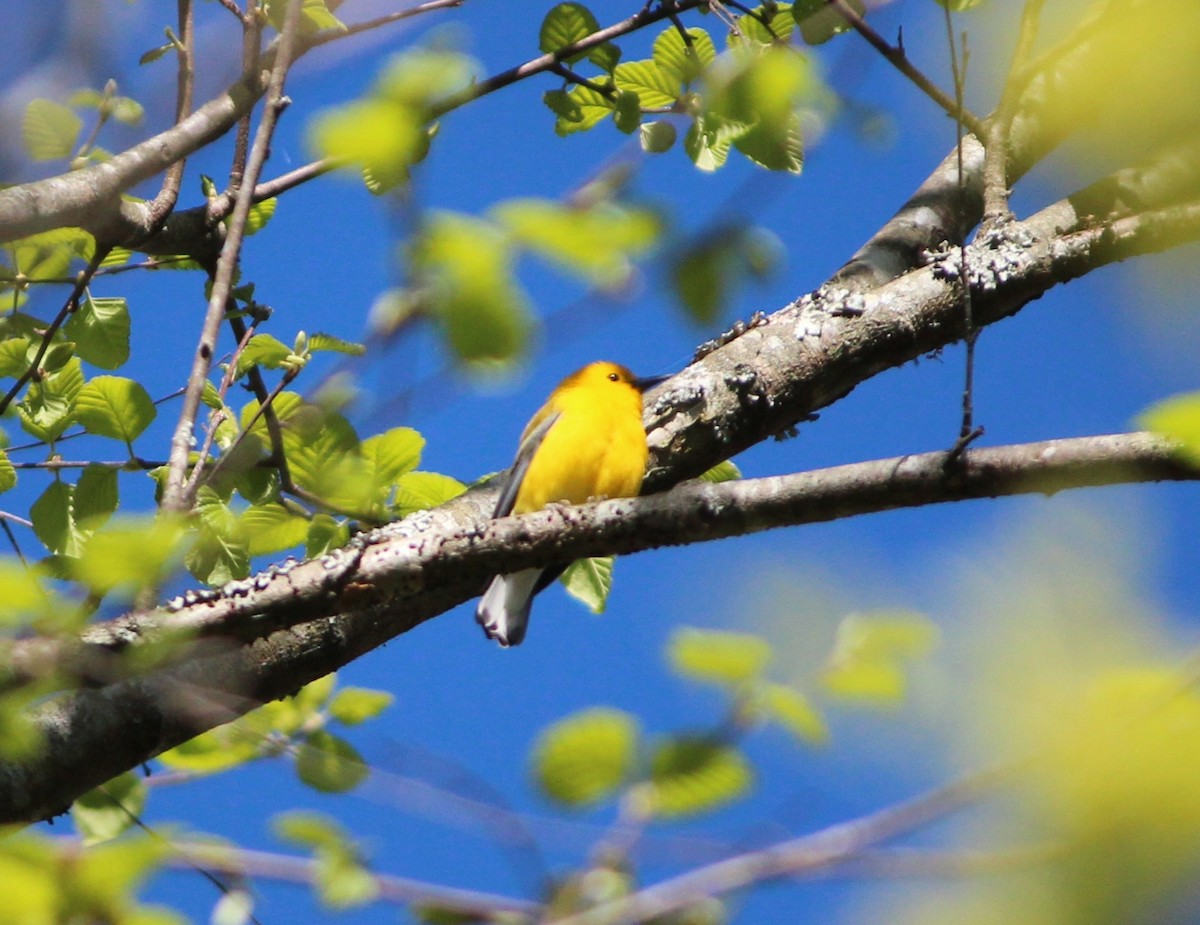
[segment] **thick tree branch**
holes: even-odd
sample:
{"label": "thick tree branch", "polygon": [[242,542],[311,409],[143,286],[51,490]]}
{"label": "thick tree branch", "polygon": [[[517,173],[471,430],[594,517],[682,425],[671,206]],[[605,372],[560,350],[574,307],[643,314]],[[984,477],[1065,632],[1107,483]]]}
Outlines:
{"label": "thick tree branch", "polygon": [[1200,473],[1176,460],[1169,445],[1148,434],[1126,434],[966,451],[948,474],[945,451],[792,475],[719,484],[689,483],[662,495],[557,509],[489,522],[486,526],[429,531],[432,513],[364,535],[345,549],[311,562],[280,568],[214,592],[185,596],[160,611],[101,624],[87,634],[92,646],[68,649],[49,640],[12,643],[12,672],[40,676],[37,659],[79,659],[82,668],[95,669],[96,656],[135,642],[156,642],[183,633],[201,641],[185,663],[148,675],[64,695],[38,711],[37,722],[47,739],[47,749],[31,762],[0,764],[0,822],[31,821],[61,810],[81,793],[208,728],[291,691],[477,593],[491,574],[583,556],[630,552],[746,534],[782,526],[821,522],[853,515],[949,501],[1140,481],[1198,479]]}

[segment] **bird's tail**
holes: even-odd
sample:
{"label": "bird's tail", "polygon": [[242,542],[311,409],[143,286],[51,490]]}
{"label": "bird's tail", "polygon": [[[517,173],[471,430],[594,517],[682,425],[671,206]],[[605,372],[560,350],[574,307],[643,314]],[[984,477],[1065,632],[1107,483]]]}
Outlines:
{"label": "bird's tail", "polygon": [[476,619],[488,637],[495,640],[503,647],[519,645],[525,637],[532,601],[542,569],[535,568],[505,575],[496,576],[482,597],[477,608]]}

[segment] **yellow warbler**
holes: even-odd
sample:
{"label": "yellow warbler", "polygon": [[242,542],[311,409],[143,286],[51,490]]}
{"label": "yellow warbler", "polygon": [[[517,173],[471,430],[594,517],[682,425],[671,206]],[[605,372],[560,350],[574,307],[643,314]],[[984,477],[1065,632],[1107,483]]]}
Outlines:
{"label": "yellow warbler", "polygon": [[[582,503],[591,499],[635,496],[643,480],[648,453],[642,418],[642,392],[667,377],[637,379],[626,367],[610,362],[594,362],[565,378],[527,425],[493,516],[533,512],[555,502]],[[534,568],[496,577],[479,602],[476,618],[488,636],[506,647],[519,644],[525,636],[532,598],[562,570]]]}

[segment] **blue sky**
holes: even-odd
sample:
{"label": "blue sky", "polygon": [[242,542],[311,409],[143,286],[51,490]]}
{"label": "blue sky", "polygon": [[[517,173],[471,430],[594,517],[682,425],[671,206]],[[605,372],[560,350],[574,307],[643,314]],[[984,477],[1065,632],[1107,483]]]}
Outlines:
{"label": "blue sky", "polygon": [[[300,805],[328,811],[362,839],[377,869],[452,885],[536,897],[539,876],[582,859],[610,816],[586,813],[564,832],[526,779],[527,750],[542,726],[582,707],[606,703],[636,713],[649,733],[704,727],[720,718],[718,696],[669,674],[661,653],[673,627],[684,624],[765,632],[778,642],[777,675],[804,683],[803,667],[828,650],[834,621],[855,608],[906,607],[929,613],[942,626],[950,647],[975,605],[960,576],[965,561],[1002,572],[1034,534],[1082,555],[1102,536],[1134,586],[1179,623],[1194,618],[1196,492],[1188,486],[1122,488],[905,511],[621,560],[607,614],[594,618],[554,587],[538,600],[527,642],[511,652],[486,643],[466,606],[430,622],[345,669],[342,683],[390,689],[397,703],[351,737],[382,775],[355,795],[335,798],[312,795],[281,762],[264,762],[215,779],[155,791],[145,817],[152,825],[172,820],[255,847],[280,850],[266,826],[271,814]],[[531,263],[524,279],[546,325],[527,366],[505,383],[480,383],[451,370],[433,338],[415,333],[355,369],[365,393],[355,419],[364,434],[403,424],[421,429],[428,441],[423,467],[468,480],[507,465],[524,422],[560,377],[593,358],[614,359],[646,375],[681,369],[697,345],[757,309],[770,312],[822,282],[891,214],[953,144],[954,125],[853,36],[824,47],[817,57],[835,88],[891,126],[887,140],[864,141],[849,118],[836,121],[809,154],[803,177],[777,177],[740,162],[712,175],[698,173],[679,151],[640,162],[636,190],[666,211],[671,232],[684,238],[735,211],[771,229],[786,245],[786,260],[773,280],[741,291],[719,324],[705,329],[683,318],[651,263],[633,295],[620,303],[587,298],[574,282]],[[985,332],[980,342],[976,407],[987,445],[1125,430],[1147,403],[1194,385],[1195,338],[1164,335],[1163,315],[1184,305],[1186,273],[1157,259],[1148,269],[1109,268],[1052,294]],[[831,708],[831,745],[802,749],[772,730],[748,741],[761,781],[754,796],[711,818],[654,831],[749,847],[868,811],[946,776],[949,745],[928,720],[939,689],[933,669],[910,703],[887,714]],[[396,281],[397,216],[350,178],[326,178],[286,195],[270,228],[248,243],[244,274],[275,312],[270,331],[287,343],[298,329],[359,338],[372,300]],[[608,126],[560,141],[539,96],[558,82],[547,77],[520,84],[449,115],[414,188],[420,205],[479,213],[504,197],[566,194],[609,158],[628,152],[626,138]],[[29,37],[0,67],[0,85],[19,89],[2,104],[10,115],[26,97],[117,76],[123,91],[147,103],[152,128],[165,120],[175,80],[168,61],[137,69],[137,54],[160,42],[168,4],[103,0],[60,5],[87,23],[74,34],[31,0],[13,0],[0,11],[0,27]],[[755,448],[736,460],[748,477],[948,447],[956,435],[963,360],[957,349],[879,376],[801,428],[799,438]],[[390,53],[431,30],[462,45],[490,74],[533,56],[544,3],[469,0],[462,9],[306,59],[288,86],[294,104],[284,116],[267,171],[271,176],[307,161],[304,127],[311,113],[361,93]],[[161,273],[97,283],[96,294],[127,294],[135,321],[133,364],[162,393],[176,387],[204,308],[199,282]],[[545,858],[499,844],[476,822],[450,826],[410,777],[525,813]],[[830,920],[861,883],[817,883],[766,889],[745,901],[742,920]],[[886,36],[903,26],[908,53],[940,83],[949,85],[940,11],[932,3],[900,0],[880,10],[875,25]],[[986,76],[1007,52],[1006,3],[958,22],[972,31],[977,108],[987,109]],[[215,3],[201,3],[202,87],[220,86],[234,74],[232,24]],[[1025,213],[1090,180],[1060,158],[1022,184],[1015,207]],[[200,877],[161,877],[151,892],[204,922],[217,895]],[[266,886],[257,915],[265,923],[308,919],[318,911],[303,889]],[[222,177],[229,151],[222,145],[190,163],[183,205],[198,201],[198,173]],[[647,878],[681,868],[667,846],[652,842]],[[602,24],[630,15],[638,5],[607,0],[591,4]],[[379,905],[341,917],[348,922],[392,921],[395,910]],[[133,505],[149,503],[149,485],[128,477],[122,487]],[[148,454],[172,423],[166,411],[139,448]],[[344,17],[367,18],[386,4],[347,2]],[[646,47],[653,34],[632,39],[627,57]],[[687,18],[720,34],[715,18]],[[24,476],[22,491],[40,491],[36,478]]]}

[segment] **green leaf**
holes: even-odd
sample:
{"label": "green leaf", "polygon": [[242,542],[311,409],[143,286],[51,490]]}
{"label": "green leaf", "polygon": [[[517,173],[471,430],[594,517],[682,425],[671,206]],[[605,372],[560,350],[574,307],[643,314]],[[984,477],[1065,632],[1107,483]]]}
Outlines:
{"label": "green leaf", "polygon": [[738,32],[730,32],[729,41],[730,46],[746,41],[759,45],[769,45],[775,43],[787,43],[796,27],[796,22],[790,3],[777,3],[770,7],[760,6],[737,18]]}
{"label": "green leaf", "polygon": [[72,514],[82,529],[92,532],[102,527],[116,510],[119,502],[118,493],[118,472],[110,467],[90,465],[84,468],[74,489],[72,504]]}
{"label": "green leaf", "polygon": [[938,4],[948,9],[952,12],[961,12],[969,10],[981,5],[985,0],[935,0]]}
{"label": "green leaf", "polygon": [[295,513],[279,502],[252,505],[240,515],[241,529],[247,540],[248,552],[251,557],[287,550],[305,543],[310,525],[306,518]]}
{"label": "green leaf", "polygon": [[325,333],[313,333],[308,340],[308,349],[312,352],[325,351],[354,356],[363,356],[366,352],[366,346],[360,343],[344,340]]}
{"label": "green leaf", "polygon": [[166,43],[162,45],[148,50],[139,57],[138,64],[143,65],[159,60],[176,47],[171,43]]}
{"label": "green leaf", "polygon": [[398,427],[369,438],[361,443],[361,453],[370,468],[376,483],[390,486],[402,475],[415,469],[421,458],[425,440],[416,430],[406,427]]}
{"label": "green leaf", "polygon": [[0,450],[0,493],[11,490],[17,483],[17,473],[6,451]]}
{"label": "green leaf", "polygon": [[306,557],[311,558],[323,555],[331,550],[345,545],[349,540],[349,530],[346,523],[338,521],[326,514],[316,514],[310,523],[306,540]]}
{"label": "green leaf", "polygon": [[249,545],[240,520],[227,503],[211,486],[205,485],[197,493],[196,510],[199,515],[199,527],[195,535],[195,544],[185,557],[185,565],[195,577],[211,585],[220,585],[232,580],[244,578],[249,574]]}
{"label": "green leaf", "polygon": [[22,124],[22,132],[27,153],[32,160],[40,161],[70,158],[75,149],[77,140],[83,126],[82,119],[67,106],[49,99],[36,98],[27,105]]}
{"label": "green leaf", "polygon": [[750,767],[743,755],[735,747],[701,736],[679,736],[667,740],[656,749],[652,756],[648,793],[654,814],[661,818],[674,818],[708,811],[733,801],[744,794],[751,786],[753,779]]}
{"label": "green leaf", "polygon": [[792,113],[783,132],[765,123],[759,123],[734,140],[734,147],[753,162],[767,169],[799,175],[802,171],[804,162],[804,147],[799,116]]}
{"label": "green leaf", "polygon": [[698,169],[708,172],[714,171],[724,165],[733,142],[748,131],[747,124],[724,119],[712,113],[703,113],[696,116],[685,135],[683,146],[685,151]]}
{"label": "green leaf", "polygon": [[371,901],[378,895],[378,883],[362,865],[356,847],[339,824],[326,815],[309,811],[293,811],[276,817],[272,824],[278,836],[286,841],[312,849],[315,861],[315,885],[322,902],[334,908],[345,908]]}
{"label": "green leaf", "polygon": [[135,380],[113,376],[99,376],[84,385],[77,396],[75,418],[85,429],[94,434],[120,440],[129,445],[146,429],[156,416],[156,408],[144,387]]}
{"label": "green leaf", "polygon": [[130,319],[126,299],[117,297],[105,298],[93,298],[88,296],[67,322],[63,329],[67,338],[75,343],[75,352],[83,360],[102,369],[115,370],[128,360],[130,353]]}
{"label": "green leaf", "polygon": [[35,535],[53,553],[75,557],[81,555],[86,537],[76,524],[71,509],[74,487],[64,482],[56,481],[50,483],[30,508],[30,517]]}
{"label": "green leaf", "polygon": [[883,705],[890,705],[902,700],[907,691],[906,664],[930,652],[938,640],[938,628],[923,614],[907,611],[881,611],[868,613],[855,613],[848,616],[839,625],[833,649],[821,678],[823,684],[829,692],[841,697]]}
{"label": "green leaf", "polygon": [[[551,53],[568,46],[598,31],[600,27],[595,17],[587,7],[577,3],[560,3],[549,11],[543,20],[539,34],[539,47],[542,52]],[[576,63],[588,53],[584,52],[562,59],[568,63]]]}
{"label": "green leaf", "polygon": [[93,845],[113,839],[131,827],[144,810],[148,792],[146,786],[134,772],[126,772],[78,798],[71,806],[72,818],[85,845]]}
{"label": "green leaf", "polygon": [[637,719],[617,709],[599,707],[581,711],[550,726],[540,735],[533,752],[532,768],[535,779],[544,793],[553,800],[572,807],[596,803],[609,797],[626,781],[635,761],[638,736]]}
{"label": "green leaf", "polygon": [[270,369],[281,368],[293,358],[293,350],[271,335],[266,333],[253,335],[243,349],[237,360],[236,376],[240,378],[255,365]]}
{"label": "green leaf", "polygon": [[668,644],[668,660],[673,670],[683,677],[728,687],[739,687],[759,680],[773,656],[770,644],[760,637],[749,634],[682,627],[673,633]]}
{"label": "green leaf", "polygon": [[614,112],[614,122],[618,130],[626,134],[631,134],[639,129],[641,122],[641,109],[638,94],[626,91],[618,91],[616,98],[616,106]]}
{"label": "green leaf", "polygon": [[1156,403],[1137,417],[1138,426],[1178,444],[1179,454],[1191,464],[1200,466],[1200,391],[1177,395]]}
{"label": "green leaf", "polygon": [[28,351],[32,345],[27,338],[18,336],[10,336],[0,341],[0,377],[18,378],[29,368]]}
{"label": "green leaf", "polygon": [[557,116],[555,127],[556,134],[562,137],[592,128],[614,112],[616,104],[611,95],[607,95],[584,85],[579,85],[568,91],[556,90],[543,93],[543,101]]}
{"label": "green leaf", "polygon": [[296,759],[296,771],[302,782],[319,791],[329,793],[343,793],[354,789],[368,776],[369,771],[358,752],[346,741],[324,730],[319,730],[310,734],[299,748]]}
{"label": "green leaf", "polygon": [[274,216],[278,202],[277,198],[273,197],[254,204],[250,207],[245,228],[245,236],[252,236],[264,228]]}
{"label": "green leaf", "polygon": [[756,706],[765,717],[786,729],[802,742],[810,744],[820,744],[826,742],[829,736],[828,729],[821,715],[808,699],[798,691],[785,685],[767,682],[756,691]]}
{"label": "green leaf", "polygon": [[465,485],[452,477],[438,473],[419,471],[404,473],[396,482],[397,489],[395,503],[396,515],[402,517],[416,511],[431,509],[463,493],[466,489]]}
{"label": "green leaf", "polygon": [[606,42],[594,47],[587,54],[587,59],[606,73],[611,75],[620,61],[621,51],[619,47],[611,42]]}
{"label": "green leaf", "polygon": [[704,29],[693,27],[686,30],[690,41],[686,42],[677,27],[669,27],[655,39],[653,46],[653,61],[664,74],[668,75],[674,85],[687,85],[694,81],[717,57],[712,39]]}
{"label": "green leaf", "polygon": [[533,323],[526,297],[515,279],[512,248],[500,230],[481,220],[450,213],[435,213],[428,221],[415,246],[412,260],[415,277],[428,291],[430,313],[439,323],[449,345],[459,359],[469,362],[508,362],[517,358],[526,348]]}
{"label": "green leaf", "polygon": [[705,471],[699,478],[704,481],[712,483],[720,483],[733,480],[737,480],[742,477],[741,473],[737,466],[732,461],[726,460]]}
{"label": "green leaf", "polygon": [[595,614],[603,613],[612,584],[612,575],[615,556],[584,558],[571,563],[564,571],[560,580],[567,592],[586,606]]}
{"label": "green leaf", "polygon": [[12,250],[14,268],[32,280],[58,280],[65,276],[73,259],[89,260],[94,253],[95,243],[93,236],[82,228],[64,227],[28,236],[5,245]]}
{"label": "green leaf", "polygon": [[616,89],[637,94],[643,108],[659,109],[673,106],[683,91],[681,82],[676,74],[664,70],[653,60],[643,60],[618,64],[613,73]]}
{"label": "green leaf", "polygon": [[663,121],[652,121],[643,123],[639,126],[639,142],[643,151],[652,154],[664,153],[674,145],[677,135],[677,130],[673,124]]}
{"label": "green leaf", "polygon": [[31,384],[24,399],[18,405],[18,413],[23,429],[39,440],[54,442],[73,421],[77,398],[84,385],[82,367],[78,358],[72,358],[58,371]]}
{"label": "green leaf", "polygon": [[[302,7],[300,13],[300,31],[305,34],[327,30],[344,31],[346,27],[330,10],[325,0],[302,0]],[[282,30],[288,5],[287,0],[271,0],[265,5],[269,23],[277,30]]]}
{"label": "green leaf", "polygon": [[333,718],[346,725],[358,725],[377,716],[394,702],[394,696],[391,692],[354,687],[347,687],[338,691],[329,702],[328,711]]}
{"label": "green leaf", "polygon": [[[823,44],[838,35],[850,31],[852,27],[836,8],[829,6],[826,0],[796,0],[792,8],[792,14],[800,30],[803,40],[810,45]],[[866,13],[862,0],[848,0],[849,5],[861,16]]]}
{"label": "green leaf", "polygon": [[615,287],[627,281],[632,271],[632,260],[647,253],[656,244],[662,227],[658,216],[648,210],[625,207],[603,201],[587,206],[571,206],[544,199],[520,198],[506,201],[493,208],[492,215],[508,229],[516,242],[597,285],[604,287]]}

